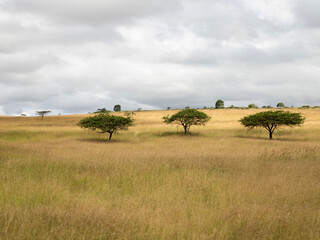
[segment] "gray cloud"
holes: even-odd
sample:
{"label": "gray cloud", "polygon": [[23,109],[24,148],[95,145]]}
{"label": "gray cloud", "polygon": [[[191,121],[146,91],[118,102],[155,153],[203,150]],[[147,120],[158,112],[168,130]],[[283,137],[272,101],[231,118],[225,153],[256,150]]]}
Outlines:
{"label": "gray cloud", "polygon": [[297,1],[296,7],[296,11],[297,15],[304,24],[309,27],[318,28],[320,27],[320,14],[319,16],[320,2],[318,1],[310,0],[307,0],[303,1]]}
{"label": "gray cloud", "polygon": [[66,22],[70,23],[93,24],[101,24],[109,22],[109,21],[117,23],[119,21],[132,19],[159,13],[165,11],[169,11],[173,8],[179,7],[178,2],[174,0],[169,1],[157,0],[150,1],[146,0],[135,1],[125,0],[110,1],[98,0],[91,1],[81,0],[70,0],[66,1],[60,0],[51,1],[31,0],[27,1],[21,0],[4,1],[4,6],[11,11],[20,11],[39,15],[45,18],[51,18],[56,21],[64,23]]}
{"label": "gray cloud", "polygon": [[316,0],[284,0],[280,2],[276,0],[265,1],[259,0],[209,0],[143,1],[135,2],[124,0],[117,1],[111,0],[80,1],[0,0],[0,114],[18,114],[22,112],[33,114],[35,110],[49,109],[56,113],[85,113],[103,107],[110,109],[116,104],[121,104],[123,109],[162,109],[168,107],[178,108],[186,106],[196,107],[213,106],[217,99],[223,99],[227,105],[246,105],[253,102],[261,106],[283,102],[287,105],[320,105],[319,89],[320,39],[319,18],[315,11],[319,5]]}

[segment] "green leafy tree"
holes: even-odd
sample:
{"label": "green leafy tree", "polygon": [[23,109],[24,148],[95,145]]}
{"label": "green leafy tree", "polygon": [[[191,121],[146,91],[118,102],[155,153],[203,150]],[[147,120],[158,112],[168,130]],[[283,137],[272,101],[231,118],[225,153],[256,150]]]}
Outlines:
{"label": "green leafy tree", "polygon": [[285,106],[285,104],[281,102],[277,104],[277,108],[284,108]]}
{"label": "green leafy tree", "polygon": [[42,121],[44,117],[44,116],[51,112],[52,111],[45,110],[47,111],[36,111],[36,115],[42,116],[41,117]]}
{"label": "green leafy tree", "polygon": [[100,108],[102,109],[96,109],[98,110],[93,113],[109,113],[110,111],[105,108]]}
{"label": "green leafy tree", "polygon": [[276,111],[268,111],[262,112],[244,117],[240,120],[241,124],[250,129],[252,129],[256,127],[262,127],[269,131],[269,137],[271,140],[273,136],[273,132],[278,128],[282,126],[288,126],[293,127],[291,126],[299,125],[303,123],[305,119],[306,118],[302,117],[300,113],[292,113],[287,111],[287,112],[280,110]]}
{"label": "green leafy tree", "polygon": [[258,108],[258,106],[256,104],[252,103],[253,104],[249,104],[248,107],[249,108]]}
{"label": "green leafy tree", "polygon": [[219,100],[216,101],[215,106],[216,109],[220,109],[224,108],[224,101],[223,101],[219,99]]}
{"label": "green leafy tree", "polygon": [[304,105],[301,107],[299,108],[306,109],[312,108],[308,105]]}
{"label": "green leafy tree", "polygon": [[270,105],[266,105],[268,106],[262,106],[262,108],[272,108],[272,106]]}
{"label": "green leafy tree", "polygon": [[100,133],[109,133],[109,140],[111,140],[113,134],[119,131],[124,130],[128,130],[128,126],[133,126],[133,119],[129,117],[116,116],[103,113],[92,117],[88,117],[80,120],[81,121],[77,124],[82,128],[87,128],[89,129],[98,131]]}
{"label": "green leafy tree", "polygon": [[178,124],[183,126],[186,135],[188,133],[191,126],[194,125],[203,125],[211,119],[208,115],[195,109],[184,109],[175,114],[171,116],[168,115],[163,117],[165,123],[170,124],[174,124],[172,123]]}
{"label": "green leafy tree", "polygon": [[121,105],[118,104],[114,106],[114,111],[117,112],[121,111]]}

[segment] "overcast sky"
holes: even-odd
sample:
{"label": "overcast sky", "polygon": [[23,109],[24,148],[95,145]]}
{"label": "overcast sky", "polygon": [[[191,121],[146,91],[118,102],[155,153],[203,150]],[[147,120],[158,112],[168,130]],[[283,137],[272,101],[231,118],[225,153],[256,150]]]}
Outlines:
{"label": "overcast sky", "polygon": [[275,106],[279,102],[284,102],[287,106],[320,105],[320,0],[103,0],[0,0],[0,115],[15,115],[24,112],[33,115],[36,110],[52,110],[53,114],[87,113],[103,107],[111,110],[115,104],[121,104],[123,109],[134,110],[138,108],[147,109],[164,109],[169,106],[173,108],[213,106],[218,99],[224,100],[226,105],[246,106],[250,103]]}

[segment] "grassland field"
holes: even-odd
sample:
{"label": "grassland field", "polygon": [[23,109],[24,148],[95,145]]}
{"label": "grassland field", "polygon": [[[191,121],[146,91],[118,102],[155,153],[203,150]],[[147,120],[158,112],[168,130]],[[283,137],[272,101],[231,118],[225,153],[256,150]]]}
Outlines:
{"label": "grassland field", "polygon": [[87,115],[47,116],[42,121],[40,117],[0,117],[0,239],[199,239],[320,239],[320,109],[289,109],[301,113],[306,117],[306,121],[301,127],[283,128],[275,132],[273,141],[268,139],[268,132],[263,129],[248,131],[238,121],[241,117],[264,110],[258,109],[237,110],[223,109],[219,110],[203,110],[212,118],[206,126],[191,127],[190,135],[184,136],[182,126],[164,124],[161,117],[176,111],[136,111],[134,127],[114,135],[113,140],[109,142],[106,135],[79,128],[76,124]]}

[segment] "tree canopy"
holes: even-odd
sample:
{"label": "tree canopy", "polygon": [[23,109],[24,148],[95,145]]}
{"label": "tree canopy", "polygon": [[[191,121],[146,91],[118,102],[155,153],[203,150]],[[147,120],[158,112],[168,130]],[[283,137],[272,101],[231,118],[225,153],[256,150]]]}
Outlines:
{"label": "tree canopy", "polygon": [[280,110],[276,111],[268,111],[262,112],[244,117],[240,120],[241,124],[250,129],[252,129],[256,127],[262,127],[268,130],[269,134],[269,138],[272,139],[273,135],[273,133],[278,127],[285,126],[292,126],[299,125],[303,123],[305,119],[306,118],[302,117],[300,113],[292,113],[288,111],[285,111]]}
{"label": "tree canopy", "polygon": [[101,109],[96,109],[98,110],[93,113],[109,113],[110,111],[105,108],[99,108]]}
{"label": "tree canopy", "polygon": [[191,126],[194,125],[203,125],[211,119],[208,115],[202,112],[195,109],[184,109],[175,114],[171,116],[168,115],[163,117],[165,123],[170,124],[174,124],[172,123],[178,124],[183,126],[186,135],[188,133]]}
{"label": "tree canopy", "polygon": [[220,98],[219,100],[217,100],[215,104],[215,108],[218,109],[224,108],[224,100],[223,102]]}
{"label": "tree canopy", "polygon": [[121,105],[117,104],[118,105],[115,105],[113,110],[116,112],[121,111]]}
{"label": "tree canopy", "polygon": [[258,108],[258,106],[256,104],[252,103],[248,105],[248,108]]}
{"label": "tree canopy", "polygon": [[88,117],[80,120],[81,121],[77,124],[82,128],[87,128],[92,130],[96,130],[100,133],[109,133],[109,140],[111,140],[113,133],[115,133],[118,131],[124,130],[128,130],[128,127],[133,125],[133,119],[129,117],[116,116],[107,114],[105,113],[101,113],[103,114],[96,115],[92,117]]}
{"label": "tree canopy", "polygon": [[44,116],[51,112],[52,111],[46,110],[44,111],[36,111],[36,115],[42,116],[41,117],[42,121],[43,120]]}

